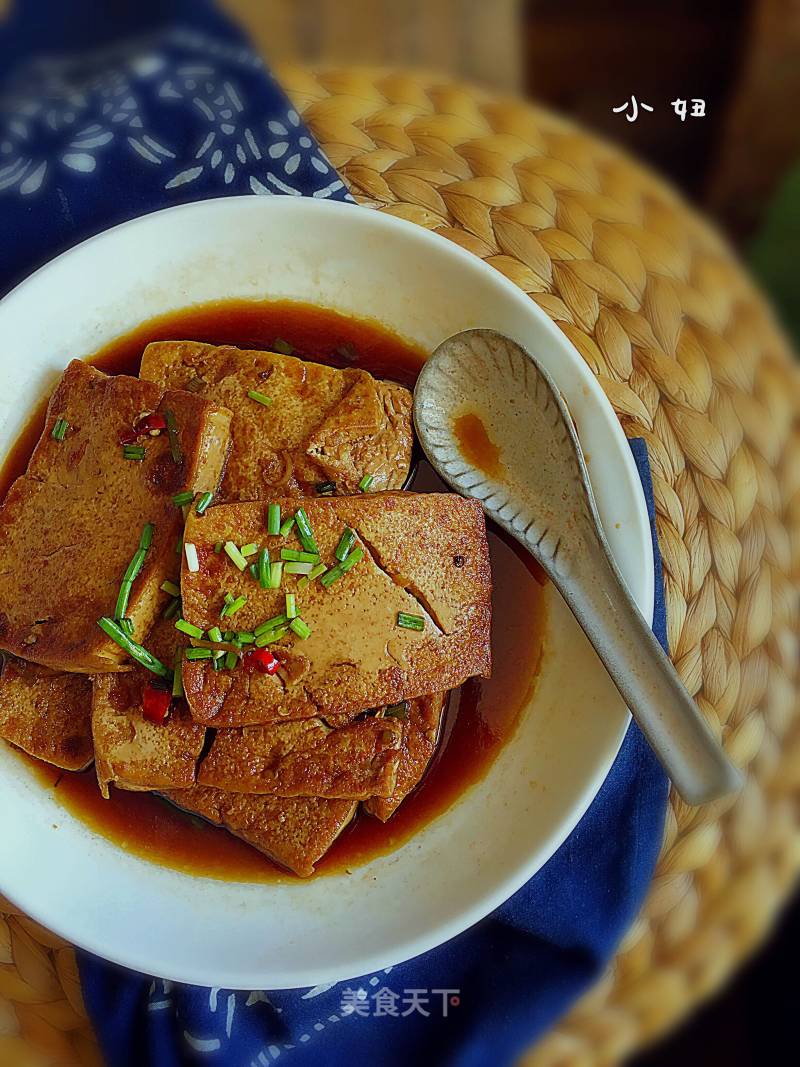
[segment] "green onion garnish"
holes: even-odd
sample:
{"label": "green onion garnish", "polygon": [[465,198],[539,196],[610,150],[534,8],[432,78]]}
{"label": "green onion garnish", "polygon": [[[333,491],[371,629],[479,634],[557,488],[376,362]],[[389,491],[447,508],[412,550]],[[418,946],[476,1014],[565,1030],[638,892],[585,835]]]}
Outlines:
{"label": "green onion garnish", "polygon": [[132,581],[127,580],[123,580],[120,587],[114,613],[114,618],[121,621],[125,618],[132,589]]}
{"label": "green onion garnish", "polygon": [[202,639],[204,633],[203,629],[180,618],[175,624],[175,629],[186,634],[190,637],[197,639]]}
{"label": "green onion garnish", "polygon": [[291,620],[298,617],[299,613],[296,604],[296,597],[294,593],[285,593],[285,606],[286,604],[285,612],[288,619]]}
{"label": "green onion garnish", "polygon": [[181,555],[183,547],[183,535],[180,535],[177,540],[175,546],[174,551],[176,555]]}
{"label": "green onion garnish", "polygon": [[100,628],[120,647],[130,656],[153,673],[164,678],[169,678],[171,674],[170,670],[166,667],[142,646],[130,638],[120,626],[113,620],[107,617],[102,617],[97,621]]}
{"label": "green onion garnish", "polygon": [[198,660],[213,659],[213,653],[210,648],[186,648],[185,653],[185,658],[190,661]]}
{"label": "green onion garnish", "polygon": [[222,632],[218,626],[214,626],[208,630],[208,640],[212,642],[217,643],[221,642],[223,638],[222,636]]}
{"label": "green onion garnish", "polygon": [[228,651],[225,656],[223,661],[225,669],[231,670],[235,668],[238,662],[238,657],[234,651]]}
{"label": "green onion garnish", "polygon": [[336,491],[336,483],[328,480],[327,482],[317,483],[315,487],[317,495],[322,496],[328,496],[335,495]]}
{"label": "green onion garnish", "polygon": [[320,563],[311,570],[309,574],[298,582],[298,588],[304,590],[314,581],[322,575],[326,573],[327,569],[324,564]]}
{"label": "green onion garnish", "polygon": [[172,693],[173,697],[181,697],[185,696],[182,677],[182,649],[178,648],[175,655]]}
{"label": "green onion garnish", "polygon": [[238,645],[253,644],[255,641],[255,634],[251,632],[241,631],[237,631],[235,635],[235,639]]}
{"label": "green onion garnish", "polygon": [[265,621],[255,628],[254,633],[256,639],[271,630],[288,622],[288,618],[286,614],[280,614]]}
{"label": "green onion garnish", "polygon": [[254,580],[258,581],[259,577],[258,564],[254,563],[249,565],[248,570],[250,575]]}
{"label": "green onion garnish", "polygon": [[299,508],[295,514],[298,530],[298,537],[305,551],[319,556],[319,550],[314,537],[312,529],[305,511],[303,508]]}
{"label": "green onion garnish", "polygon": [[319,552],[301,551],[290,549],[282,548],[280,554],[282,560],[293,562],[306,562],[314,564],[320,563]]}
{"label": "green onion garnish", "polygon": [[243,557],[248,558],[258,552],[258,545],[255,543],[249,543],[242,546],[240,550]]}
{"label": "green onion garnish", "polygon": [[153,523],[147,523],[144,527],[140,538],[139,549],[146,552],[152,546],[153,535],[155,527]]}
{"label": "green onion garnish", "polygon": [[284,566],[284,573],[305,576],[310,574],[315,564],[308,562],[287,562]]}
{"label": "green onion garnish", "polygon": [[131,461],[140,462],[144,460],[145,456],[145,448],[142,446],[123,446],[123,459]]}
{"label": "green onion garnish", "polygon": [[135,553],[123,577],[123,581],[133,582],[138,576],[141,571],[146,555],[146,550],[140,547]]}
{"label": "green onion garnish", "polygon": [[404,700],[386,707],[384,711],[384,718],[394,718],[402,720],[407,719],[410,707],[409,702]]}
{"label": "green onion garnish", "polygon": [[174,413],[171,409],[165,409],[163,413],[166,422],[169,439],[171,453],[173,460],[176,464],[181,464],[183,459],[180,444],[176,419]]}
{"label": "green onion garnish", "polygon": [[283,562],[277,561],[271,564],[269,585],[270,589],[279,589],[282,581],[284,564]]}
{"label": "green onion garnish", "polygon": [[406,613],[402,612],[398,612],[397,619],[397,627],[419,631],[424,630],[425,624],[424,617],[419,615]]}
{"label": "green onion garnish", "polygon": [[285,537],[289,535],[294,526],[296,521],[294,516],[290,516],[281,524],[279,532],[281,536]]}
{"label": "green onion garnish", "polygon": [[289,632],[289,625],[285,625],[266,632],[255,640],[256,647],[264,647],[269,644],[277,642],[281,639]]}
{"label": "green onion garnish", "polygon": [[269,586],[270,572],[270,564],[269,551],[265,548],[259,553],[258,564],[258,577],[261,588],[266,590]]}
{"label": "green onion garnish", "polygon": [[164,613],[162,617],[164,620],[168,621],[175,617],[181,609],[182,606],[180,598],[173,598]]}
{"label": "green onion garnish", "polygon": [[267,509],[267,531],[269,535],[278,535],[281,531],[281,512],[280,505],[275,503],[270,503]]}
{"label": "green onion garnish", "polygon": [[248,390],[247,396],[251,399],[264,406],[268,407],[272,405],[272,399],[264,394],[256,390]]}
{"label": "green onion garnish", "polygon": [[297,636],[303,640],[307,639],[312,632],[309,626],[299,617],[295,617],[289,622],[289,627]]}
{"label": "green onion garnish", "polygon": [[234,602],[234,595],[229,592],[225,592],[223,599],[225,604],[228,605]]}
{"label": "green onion garnish", "polygon": [[350,552],[346,559],[333,567],[324,575],[320,579],[322,585],[327,588],[339,579],[356,565],[362,559],[364,554],[362,548],[356,548]]}
{"label": "green onion garnish", "polygon": [[171,581],[167,580],[161,584],[160,589],[173,597],[177,597],[180,596],[180,589],[178,585]]}
{"label": "green onion garnish", "polygon": [[119,625],[128,636],[132,636],[134,632],[134,624],[132,619],[128,617],[125,617],[119,620]]}
{"label": "green onion garnish", "polygon": [[240,610],[247,602],[247,596],[241,595],[227,606],[226,617],[232,616]]}
{"label": "green onion garnish", "polygon": [[213,493],[206,490],[200,497],[196,505],[196,514],[202,516],[210,505],[213,499]]}
{"label": "green onion garnish", "polygon": [[358,484],[359,491],[364,492],[368,491],[374,480],[374,475],[370,474],[365,474],[362,478]]}
{"label": "green onion garnish", "polygon": [[59,418],[55,423],[51,432],[51,437],[55,440],[61,442],[65,439],[66,434],[69,428],[69,424],[66,419]]}
{"label": "green onion garnish", "polygon": [[192,502],[194,498],[194,493],[191,491],[184,491],[173,495],[172,502],[178,507],[182,507]]}
{"label": "green onion garnish", "polygon": [[214,553],[219,555],[222,551],[223,547],[223,542],[219,541],[214,544]]}
{"label": "green onion garnish", "polygon": [[294,351],[293,345],[281,338],[275,338],[272,347],[274,351],[286,355],[292,355]]}
{"label": "green onion garnish", "polygon": [[244,572],[247,566],[246,560],[236,545],[231,540],[224,543],[224,551],[240,571]]}
{"label": "green onion garnish", "polygon": [[350,527],[345,527],[334,554],[337,560],[343,562],[349,554],[355,542],[356,534]]}

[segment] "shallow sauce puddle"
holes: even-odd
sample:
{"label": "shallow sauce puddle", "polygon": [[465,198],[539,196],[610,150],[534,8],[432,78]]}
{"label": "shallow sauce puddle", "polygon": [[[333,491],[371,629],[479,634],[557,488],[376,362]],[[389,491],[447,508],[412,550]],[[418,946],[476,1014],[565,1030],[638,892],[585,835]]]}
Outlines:
{"label": "shallow sauce puddle", "polygon": [[[437,754],[422,783],[386,824],[360,814],[318,865],[315,877],[349,870],[376,856],[391,852],[452,805],[463,791],[483,776],[504,744],[512,737],[521,710],[534,692],[541,656],[544,621],[544,580],[535,563],[501,532],[490,527],[489,538],[494,583],[492,641],[494,666],[492,679],[472,679],[451,695]],[[143,348],[153,340],[195,340],[258,349],[273,348],[277,339],[289,343],[297,356],[341,367],[356,366],[412,388],[425,354],[375,322],[353,319],[314,306],[284,302],[223,301],[190,308],[151,320],[102,349],[89,361],[107,372],[137,374]],[[272,882],[296,880],[239,839],[178,810],[155,795],[112,790],[111,801],[101,799],[93,769],[81,774],[69,774],[22,756],[68,811],[122,848],[157,863],[198,875],[228,880]],[[13,480],[23,471],[42,429],[45,405],[41,402],[0,471],[0,500]],[[441,491],[446,489],[424,460],[419,460],[411,487],[414,491]]]}

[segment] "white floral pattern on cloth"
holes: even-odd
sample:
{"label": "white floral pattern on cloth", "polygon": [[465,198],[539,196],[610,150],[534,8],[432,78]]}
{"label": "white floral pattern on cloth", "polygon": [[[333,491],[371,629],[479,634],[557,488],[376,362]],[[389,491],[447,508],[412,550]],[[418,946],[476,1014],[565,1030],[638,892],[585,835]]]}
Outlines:
{"label": "white floral pattern on cloth", "polygon": [[192,185],[200,193],[243,191],[351,199],[340,179],[252,50],[188,29],[174,28],[131,42],[78,55],[40,57],[14,71],[0,97],[0,195],[35,196],[69,176],[101,174],[114,153],[124,153],[125,164],[158,169],[158,186],[165,192]]}

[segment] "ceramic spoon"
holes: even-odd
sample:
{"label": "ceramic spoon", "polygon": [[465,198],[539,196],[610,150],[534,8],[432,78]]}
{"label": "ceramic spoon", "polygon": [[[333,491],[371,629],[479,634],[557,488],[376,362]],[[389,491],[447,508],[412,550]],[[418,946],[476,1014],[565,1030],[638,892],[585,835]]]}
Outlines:
{"label": "ceramic spoon", "polygon": [[[728,760],[634,602],[613,559],[599,521],[581,449],[570,414],[553,380],[520,345],[491,330],[472,330],[452,336],[438,347],[422,370],[414,393],[414,419],[420,442],[436,471],[457,493],[479,499],[486,513],[528,549],[560,591],[681,796],[691,805],[707,802],[741,787],[741,775]],[[464,439],[463,426],[486,436],[484,458],[475,463],[465,455],[475,451]]]}

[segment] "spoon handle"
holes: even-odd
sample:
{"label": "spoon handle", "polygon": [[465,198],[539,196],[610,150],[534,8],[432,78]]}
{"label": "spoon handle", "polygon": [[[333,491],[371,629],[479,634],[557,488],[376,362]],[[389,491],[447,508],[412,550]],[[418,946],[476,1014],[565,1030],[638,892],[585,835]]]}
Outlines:
{"label": "spoon handle", "polygon": [[558,574],[551,575],[680,795],[688,804],[697,805],[718,798],[741,787],[741,775],[726,756],[632,598],[600,532],[592,528],[584,531],[582,543],[572,558],[573,567],[567,580],[561,580]]}

